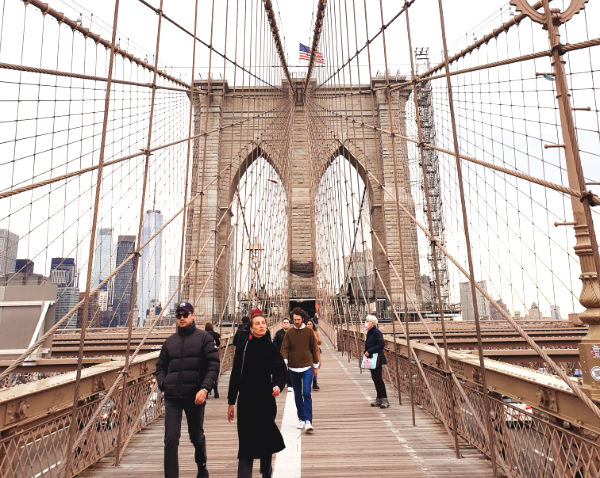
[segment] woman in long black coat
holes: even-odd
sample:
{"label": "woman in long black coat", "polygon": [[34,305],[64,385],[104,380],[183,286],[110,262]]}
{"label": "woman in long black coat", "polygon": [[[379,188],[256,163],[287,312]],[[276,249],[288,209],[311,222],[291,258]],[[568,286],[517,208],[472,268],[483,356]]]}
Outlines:
{"label": "woman in long black coat", "polygon": [[230,379],[228,397],[228,421],[234,420],[234,407],[237,398],[238,419],[237,424],[239,442],[238,459],[238,478],[251,478],[253,461],[256,457],[260,459],[260,471],[263,477],[272,477],[272,454],[280,451],[286,447],[275,421],[277,411],[275,399],[286,384],[286,367],[280,353],[275,348],[266,333],[267,329],[266,322],[260,310],[256,309],[252,312],[249,338],[243,347],[237,347]]}

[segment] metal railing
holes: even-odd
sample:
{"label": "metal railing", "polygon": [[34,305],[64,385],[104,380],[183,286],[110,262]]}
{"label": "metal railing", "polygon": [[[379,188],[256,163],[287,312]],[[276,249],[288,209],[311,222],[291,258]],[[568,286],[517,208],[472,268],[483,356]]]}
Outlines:
{"label": "metal railing", "polygon": [[[83,431],[92,419],[92,426],[76,441],[74,449],[67,451],[69,434],[72,424],[71,418],[73,390],[75,383],[75,371],[35,382],[16,386],[0,392],[0,478],[63,477],[76,475],[115,450],[120,426],[124,429],[123,450],[134,435],[160,417],[164,411],[163,397],[153,375],[159,352],[153,352],[139,356],[132,361],[125,387],[120,387],[96,416],[95,411],[123,367],[124,360],[118,360],[85,369],[82,374],[77,415],[75,421],[78,431]],[[227,346],[228,338],[224,338],[220,350],[222,371],[227,370],[232,366],[233,348]],[[69,473],[65,468],[68,458],[72,458],[72,468]],[[119,410],[119,403],[125,403],[125,409]],[[123,392],[126,400],[121,402]]]}
{"label": "metal railing", "polygon": [[[562,391],[559,381],[543,374],[516,366],[486,359],[491,406],[488,419],[492,425],[494,446],[497,462],[504,475],[518,477],[600,477],[600,423],[589,416],[587,410],[575,401],[569,403],[568,395],[574,395],[566,386]],[[408,360],[404,341],[398,338],[395,355],[393,341],[386,340],[386,356],[389,364],[384,370],[385,378],[403,394],[408,394],[412,384],[415,404],[440,420],[451,430],[453,426],[452,415],[456,417],[457,434],[490,458],[490,451],[486,428],[485,395],[481,386],[481,379],[475,372],[478,357],[452,352],[449,356],[456,377],[467,394],[460,394],[451,375],[444,370],[439,356],[433,347],[413,344],[423,365],[422,374],[415,362]],[[364,334],[332,327],[328,324],[323,329],[337,342],[337,348],[358,362],[364,350]],[[439,409],[432,400],[432,396],[436,397]],[[393,376],[396,369],[399,377]]]}

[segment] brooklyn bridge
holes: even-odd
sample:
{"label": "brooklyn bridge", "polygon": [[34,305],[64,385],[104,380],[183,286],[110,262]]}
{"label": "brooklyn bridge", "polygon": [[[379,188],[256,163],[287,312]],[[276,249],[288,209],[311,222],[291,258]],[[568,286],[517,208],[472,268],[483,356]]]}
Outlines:
{"label": "brooklyn bridge", "polygon": [[[280,393],[276,421],[287,445],[273,460],[274,477],[415,477],[419,476],[600,477],[600,259],[597,240],[600,165],[600,4],[586,0],[445,1],[441,0],[318,0],[298,2],[271,0],[147,0],[79,1],[0,0],[0,478],[142,476],[162,474],[165,400],[154,375],[161,345],[175,330],[175,310],[181,302],[193,303],[197,328],[210,323],[221,336],[219,386],[224,397],[236,347],[231,342],[245,315],[260,307],[273,336],[295,306],[314,318],[322,337],[319,391],[313,392],[314,432],[298,430],[293,391]],[[206,401],[204,426],[210,477],[237,475],[237,428],[227,422],[227,400],[214,394]],[[384,335],[389,408],[369,407],[376,390],[362,367],[366,316],[374,314]],[[184,432],[179,451],[180,476],[197,476],[193,450]]]}

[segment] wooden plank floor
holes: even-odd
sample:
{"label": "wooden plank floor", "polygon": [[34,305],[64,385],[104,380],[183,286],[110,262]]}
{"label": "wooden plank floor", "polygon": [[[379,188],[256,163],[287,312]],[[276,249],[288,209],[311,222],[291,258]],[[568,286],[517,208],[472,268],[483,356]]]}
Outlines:
{"label": "wooden plank floor", "polygon": [[[463,444],[461,450],[463,459],[456,459],[452,443],[441,423],[416,407],[416,427],[412,426],[410,405],[407,397],[403,397],[404,406],[399,406],[397,397],[390,397],[391,408],[384,410],[370,407],[369,402],[374,398],[374,387],[369,373],[360,373],[354,360],[351,364],[328,344],[323,345],[323,366],[319,374],[319,383],[321,390],[313,393],[314,432],[311,436],[301,433],[301,477],[308,477],[462,477],[492,477],[491,463],[476,450]],[[107,457],[81,475],[86,478],[121,477],[142,478],[162,476],[163,466],[163,423],[162,418],[133,438],[119,467],[112,466],[113,456]],[[236,426],[226,421],[226,396],[228,377],[223,376],[220,400],[209,399],[206,410],[205,429],[207,440],[208,466],[211,477],[235,477],[237,470],[237,439]],[[184,422],[180,447],[180,477],[196,477],[193,449],[188,439]],[[278,422],[280,426],[287,392],[283,392],[278,401]],[[254,476],[259,476],[257,463]],[[279,478],[288,478],[280,474]]]}

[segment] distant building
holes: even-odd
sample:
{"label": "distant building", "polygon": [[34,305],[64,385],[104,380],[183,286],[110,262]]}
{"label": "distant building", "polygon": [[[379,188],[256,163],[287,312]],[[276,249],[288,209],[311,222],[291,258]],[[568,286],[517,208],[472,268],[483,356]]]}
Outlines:
{"label": "distant building", "polygon": [[[79,293],[76,262],[74,258],[51,258],[50,283],[57,285],[57,300],[55,306],[55,323],[61,319],[74,307],[79,303]],[[77,316],[78,312],[74,312],[61,326],[63,328],[76,328],[77,324]]]}
{"label": "distant building", "polygon": [[371,250],[369,249],[364,251],[357,251],[343,258],[344,268],[344,273],[348,281],[347,292],[349,301],[352,304],[358,301],[358,304],[367,304],[375,300],[373,286],[374,282],[373,265]]}
{"label": "distant building", "polygon": [[542,315],[537,303],[533,302],[530,309],[529,310],[527,316],[527,320],[540,320],[542,319]]}
{"label": "distant building", "polygon": [[[494,307],[490,307],[490,316],[491,320],[505,320],[504,316]],[[496,304],[505,312],[510,316],[510,312],[508,308],[501,298],[496,301]]]}
{"label": "distant building", "polygon": [[58,287],[77,287],[78,284],[76,263],[74,258],[51,258],[50,281]]}
{"label": "distant building", "polygon": [[[46,283],[50,283],[48,277],[35,273],[31,274],[27,274],[23,272],[13,272],[0,277],[0,286],[4,286],[13,285],[17,286],[20,285],[40,285]],[[53,290],[57,289],[55,287]]]}
{"label": "distant building", "polygon": [[[134,260],[132,259],[117,273],[114,279],[113,295],[112,300],[112,319],[110,325],[114,327],[126,326],[132,301],[132,292],[134,277],[133,278],[134,266]],[[136,235],[119,235],[117,243],[116,265],[117,267],[127,260],[135,250],[135,245]]]}
{"label": "distant building", "polygon": [[15,273],[22,273],[28,276],[34,275],[34,262],[29,259],[16,259],[15,268]]}
{"label": "distant building", "polygon": [[[55,323],[61,319],[74,307],[79,303],[79,289],[75,287],[59,287],[57,291],[57,298],[55,306]],[[79,310],[77,310],[59,327],[69,329],[73,329],[77,327],[77,321]]]}
{"label": "distant building", "polygon": [[100,311],[108,311],[111,307],[112,304],[110,303],[108,291],[103,290],[99,290],[101,291],[98,291],[98,306]]}
{"label": "distant building", "polygon": [[[102,228],[98,230],[96,241],[96,245],[94,253],[94,262],[91,281],[91,289],[93,289],[110,275],[114,269],[115,260],[112,241],[112,229],[108,228]],[[109,292],[109,297],[112,290],[112,279],[108,283],[102,286],[102,290]]]}
{"label": "distant building", "polygon": [[[101,316],[99,307],[99,303],[98,299],[101,291],[94,292],[96,293],[90,294],[88,304],[88,315],[87,319],[88,327],[97,328],[101,326]],[[77,327],[81,327],[82,322],[83,318],[83,314],[84,308],[80,307],[77,313]],[[79,301],[83,301],[85,296],[85,292],[79,292]]]}
{"label": "distant building", "polygon": [[[138,322],[138,326],[143,326],[148,312],[153,302],[159,302],[160,287],[161,279],[161,261],[162,233],[160,233],[142,249],[138,269],[137,306],[139,311]],[[163,223],[163,217],[160,211],[153,209],[146,212],[144,216],[143,222],[141,243],[143,244],[155,234],[157,230],[161,228]]]}
{"label": "distant building", "polygon": [[16,262],[19,237],[17,234],[13,233],[6,229],[0,229],[0,276],[10,273],[15,272],[15,268]]}
{"label": "distant building", "polygon": [[[473,320],[475,319],[471,288],[470,282],[460,282],[460,297],[462,317],[464,321]],[[490,309],[490,305],[488,301],[477,288],[476,291],[476,295],[479,319],[482,320],[489,320],[491,316]],[[476,283],[487,293],[487,284],[485,280]]]}
{"label": "distant building", "polygon": [[[169,276],[169,298],[177,291],[179,282],[179,276]],[[169,307],[169,313],[175,313],[176,308],[178,301],[177,293],[171,301]]]}
{"label": "distant building", "polygon": [[561,320],[561,318],[560,307],[556,305],[552,305],[550,310],[551,314],[551,318],[554,320]]}

